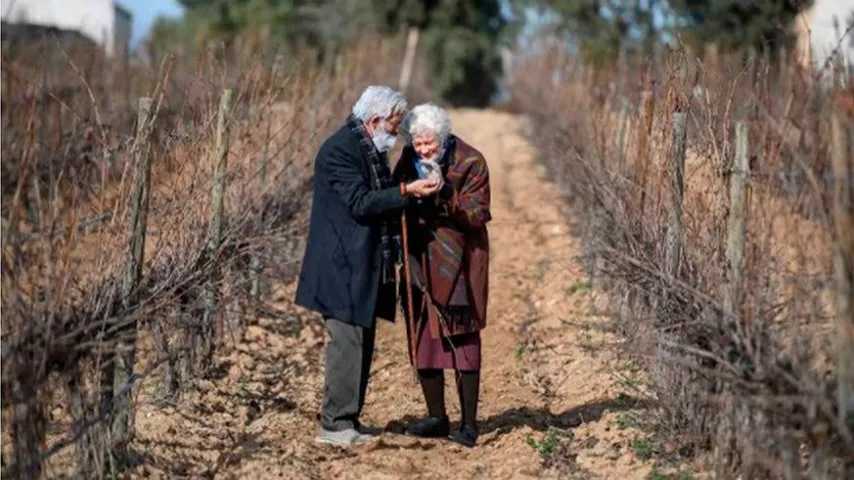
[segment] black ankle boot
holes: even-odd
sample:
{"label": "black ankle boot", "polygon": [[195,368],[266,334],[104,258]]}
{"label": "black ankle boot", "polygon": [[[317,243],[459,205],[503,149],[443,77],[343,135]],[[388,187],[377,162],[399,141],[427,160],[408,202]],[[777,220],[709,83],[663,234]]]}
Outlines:
{"label": "black ankle boot", "polygon": [[460,444],[466,447],[471,448],[476,445],[478,434],[477,428],[475,427],[463,424],[459,429],[451,434],[448,438],[452,441]]}
{"label": "black ankle boot", "polygon": [[429,416],[406,427],[406,433],[414,436],[434,438],[435,437],[443,437],[448,436],[450,429],[448,416],[436,417]]}

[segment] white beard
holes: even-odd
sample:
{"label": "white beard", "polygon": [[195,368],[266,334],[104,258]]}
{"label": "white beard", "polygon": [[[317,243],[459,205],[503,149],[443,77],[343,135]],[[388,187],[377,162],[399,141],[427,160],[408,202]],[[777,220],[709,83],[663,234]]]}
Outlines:
{"label": "white beard", "polygon": [[386,131],[384,127],[378,127],[372,136],[372,141],[379,152],[385,153],[391,150],[394,146],[396,142],[396,136],[392,135]]}

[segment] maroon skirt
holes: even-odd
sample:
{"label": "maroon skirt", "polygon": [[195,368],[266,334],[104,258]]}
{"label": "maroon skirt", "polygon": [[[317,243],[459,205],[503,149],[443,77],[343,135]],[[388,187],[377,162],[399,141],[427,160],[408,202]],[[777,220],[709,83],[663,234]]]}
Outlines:
{"label": "maroon skirt", "polygon": [[[427,324],[428,317],[426,309],[422,309],[422,314],[418,320],[418,335],[417,356],[415,361],[417,369],[451,369],[467,371],[481,370],[481,340],[479,331],[434,339]],[[421,292],[414,287],[413,295],[414,305],[419,305],[422,301]],[[407,322],[407,336],[411,335],[409,328],[409,322]],[[409,346],[412,342],[407,342]]]}
{"label": "maroon skirt", "polygon": [[416,369],[452,369],[465,371],[480,370],[481,366],[481,342],[479,332],[456,335],[448,338],[434,339],[426,329],[421,329],[418,345],[416,363]]}

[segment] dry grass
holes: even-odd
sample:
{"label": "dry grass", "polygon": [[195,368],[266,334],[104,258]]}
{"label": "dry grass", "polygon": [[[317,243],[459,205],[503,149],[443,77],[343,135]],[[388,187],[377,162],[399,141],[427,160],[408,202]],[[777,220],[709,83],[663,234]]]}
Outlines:
{"label": "dry grass", "polygon": [[[519,60],[512,81],[515,108],[532,117],[532,136],[541,147],[559,183],[573,199],[587,232],[588,265],[595,275],[603,277],[620,314],[615,320],[628,340],[628,350],[647,366],[662,415],[659,424],[663,435],[680,437],[685,455],[710,451],[710,463],[721,477],[762,478],[841,478],[854,472],[854,432],[836,414],[832,247],[830,209],[829,114],[836,98],[850,98],[851,92],[832,88],[819,72],[805,70],[785,59],[697,58],[680,51],[651,63],[624,63],[609,71],[592,71],[558,47],[548,47]],[[723,291],[729,280],[726,246],[730,180],[735,150],[735,122],[748,121],[750,165],[744,276],[741,298],[732,312],[724,310]],[[682,254],[676,272],[667,272],[667,235],[672,208],[672,119],[675,112],[686,112],[688,129],[683,208]],[[647,138],[642,99],[651,97],[654,108]]]}
{"label": "dry grass", "polygon": [[[320,140],[344,119],[344,109],[367,84],[387,81],[392,75],[366,48],[349,50],[332,67],[319,65],[313,58],[268,58],[237,46],[213,49],[197,58],[166,59],[158,68],[116,65],[88,50],[65,52],[50,43],[28,51],[3,51],[3,248],[2,307],[3,475],[24,477],[57,474],[99,477],[121,471],[123,443],[106,427],[118,413],[115,399],[128,394],[143,375],[161,377],[164,397],[178,395],[206,374],[207,360],[259,316],[278,315],[265,301],[264,286],[293,274],[302,246],[313,156]],[[153,156],[144,266],[138,287],[127,296],[122,290],[129,249],[129,196],[134,182],[133,139],[136,97],[151,96],[162,103],[150,141]],[[216,108],[224,88],[233,88],[235,101],[228,116],[231,127],[224,220],[224,240],[217,249],[208,248]],[[137,366],[126,384],[104,385],[118,349],[136,346]],[[71,445],[76,453],[57,473],[51,461]],[[207,292],[214,291],[217,309],[211,318],[203,316]],[[49,413],[58,407],[69,412],[58,417]]]}

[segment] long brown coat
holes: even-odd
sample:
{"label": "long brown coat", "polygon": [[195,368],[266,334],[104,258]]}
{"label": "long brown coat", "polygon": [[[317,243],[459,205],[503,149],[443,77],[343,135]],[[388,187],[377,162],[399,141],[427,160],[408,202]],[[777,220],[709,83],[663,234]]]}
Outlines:
{"label": "long brown coat", "polygon": [[[447,151],[440,162],[445,180],[444,188],[435,197],[413,201],[406,210],[410,250],[410,257],[413,261],[413,285],[429,293],[430,302],[426,302],[429,330],[433,338],[479,331],[486,326],[488,293],[489,242],[486,224],[491,219],[489,174],[486,161],[481,153],[460,139],[452,135],[446,144]],[[409,182],[418,178],[413,162],[415,151],[406,146],[393,174],[398,181]],[[462,316],[444,315],[444,322],[439,322],[439,314],[448,308],[462,305],[469,307],[469,314]]]}

